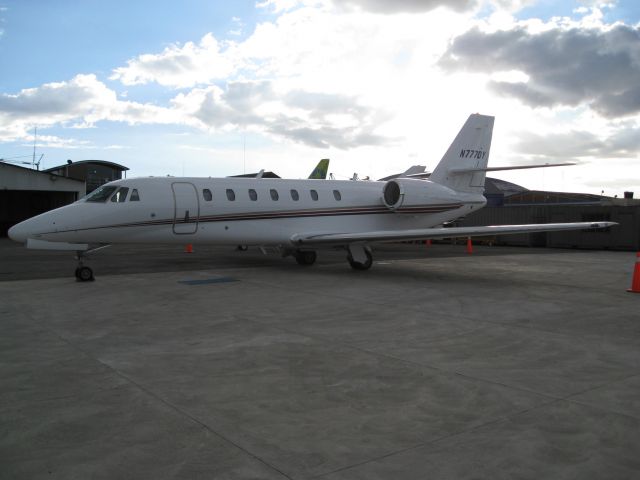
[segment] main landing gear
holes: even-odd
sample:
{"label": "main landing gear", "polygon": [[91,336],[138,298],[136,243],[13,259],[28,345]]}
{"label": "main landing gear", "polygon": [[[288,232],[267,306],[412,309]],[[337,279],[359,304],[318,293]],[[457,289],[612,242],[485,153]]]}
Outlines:
{"label": "main landing gear", "polygon": [[[373,258],[371,250],[368,246],[360,245],[351,245],[347,247],[347,260],[352,269],[361,271],[368,270],[373,265]],[[299,265],[309,266],[314,264],[317,258],[316,252],[312,250],[296,250],[287,254],[293,255]]]}
{"label": "main landing gear", "polygon": [[311,250],[296,250],[293,255],[299,265],[304,265],[309,266],[314,264],[317,258],[316,252]]}
{"label": "main landing gear", "polygon": [[95,279],[93,275],[93,272],[91,268],[87,266],[79,266],[75,271],[75,275],[77,280],[81,282],[92,281],[96,280]]}
{"label": "main landing gear", "polygon": [[373,263],[373,259],[371,250],[369,247],[360,245],[350,245],[348,248],[348,252],[347,259],[351,267],[355,270],[367,270],[371,267]]}

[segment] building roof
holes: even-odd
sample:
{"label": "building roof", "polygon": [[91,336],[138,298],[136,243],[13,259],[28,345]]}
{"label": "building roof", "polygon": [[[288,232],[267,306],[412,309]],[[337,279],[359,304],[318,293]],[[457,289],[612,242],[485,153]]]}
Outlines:
{"label": "building roof", "polygon": [[485,194],[502,194],[506,197],[513,195],[522,193],[528,191],[528,189],[519,185],[503,180],[491,177],[485,177]]}
{"label": "building roof", "polygon": [[85,191],[85,182],[81,180],[73,179],[58,175],[52,172],[39,171],[34,169],[8,163],[4,162],[0,162],[0,170],[4,170],[0,176],[0,189],[9,190],[58,191],[76,191],[80,195],[84,195]]}
{"label": "building roof", "polygon": [[[49,170],[37,170],[33,168],[17,165],[2,161],[0,161],[0,166],[6,167],[10,167],[15,169],[22,170],[22,173],[27,174],[45,174],[48,176],[52,176],[62,178],[68,178],[55,173],[49,172]],[[83,180],[70,179],[77,182],[84,182]]]}
{"label": "building roof", "polygon": [[112,168],[115,170],[126,171],[130,169],[125,166],[112,162],[101,160],[81,160],[79,161],[74,161],[71,163],[67,163],[57,166],[49,168],[42,171],[47,172],[58,170],[72,165],[75,166],[85,164],[95,164],[104,166]]}
{"label": "building roof", "polygon": [[530,190],[521,193],[512,195],[505,199],[505,205],[528,205],[551,204],[600,204],[604,198],[609,198],[599,195],[582,193]]}

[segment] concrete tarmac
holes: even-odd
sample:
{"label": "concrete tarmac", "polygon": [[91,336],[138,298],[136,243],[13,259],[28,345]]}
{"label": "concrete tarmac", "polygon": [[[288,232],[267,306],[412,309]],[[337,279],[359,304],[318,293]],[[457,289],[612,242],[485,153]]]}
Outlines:
{"label": "concrete tarmac", "polygon": [[291,259],[196,245],[192,255],[175,246],[113,247],[97,253],[91,263],[97,281],[77,284],[72,274],[75,264],[70,253],[33,252],[3,238],[0,251],[0,479],[514,479],[640,479],[640,294],[628,294],[636,254],[623,252],[476,247],[474,255],[464,254],[464,245],[393,245],[374,250],[375,265],[367,272],[351,271],[341,252],[320,252],[317,265],[302,268]]}

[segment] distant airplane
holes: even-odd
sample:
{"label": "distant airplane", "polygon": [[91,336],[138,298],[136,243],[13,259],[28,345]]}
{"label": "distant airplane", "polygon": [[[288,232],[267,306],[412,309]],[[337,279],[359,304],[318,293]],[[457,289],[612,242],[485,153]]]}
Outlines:
{"label": "distant airplane", "polygon": [[589,222],[465,227],[446,228],[442,226],[485,206],[486,200],[483,194],[486,171],[512,167],[487,168],[494,121],[492,116],[473,114],[468,119],[428,180],[402,177],[383,182],[373,181],[300,180],[253,178],[191,178],[159,177],[124,179],[108,183],[76,202],[29,219],[12,227],[8,236],[30,248],[78,251],[77,278],[82,281],[93,280],[93,271],[83,263],[83,255],[112,244],[161,243],[230,245],[250,245],[279,248],[284,255],[292,255],[300,265],[312,265],[316,259],[316,251],[323,248],[345,249],[350,266],[358,271],[370,268],[373,260],[370,244],[379,242],[602,228],[612,226],[613,222]]}
{"label": "distant airplane", "polygon": [[378,179],[378,181],[386,181],[398,178],[402,178],[406,177],[413,178],[427,178],[431,174],[426,172],[426,166],[419,165],[412,166],[404,172],[395,174]]}
{"label": "distant airplane", "polygon": [[326,179],[330,160],[328,159],[321,159],[308,178],[311,179]]}
{"label": "distant airplane", "polygon": [[[326,179],[330,159],[321,159],[309,176],[308,179]],[[267,172],[263,169],[256,173],[234,175],[227,178],[282,178],[273,172]]]}

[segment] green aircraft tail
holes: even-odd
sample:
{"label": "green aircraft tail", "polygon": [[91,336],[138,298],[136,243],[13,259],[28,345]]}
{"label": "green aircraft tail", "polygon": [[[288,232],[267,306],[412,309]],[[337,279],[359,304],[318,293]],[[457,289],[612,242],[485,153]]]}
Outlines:
{"label": "green aircraft tail", "polygon": [[312,172],[308,178],[311,179],[326,179],[328,170],[329,163],[330,159],[323,159],[319,161],[319,162]]}

